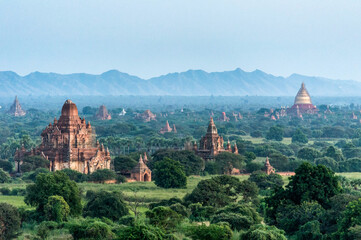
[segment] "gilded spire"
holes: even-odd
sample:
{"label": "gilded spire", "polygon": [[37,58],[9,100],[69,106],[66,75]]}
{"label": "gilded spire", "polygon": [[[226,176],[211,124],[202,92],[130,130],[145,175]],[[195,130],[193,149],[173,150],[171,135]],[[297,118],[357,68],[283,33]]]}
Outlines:
{"label": "gilded spire", "polygon": [[297,94],[295,98],[295,100],[294,104],[312,104],[311,98],[306,88],[305,89],[305,85],[306,84],[302,83],[301,87]]}

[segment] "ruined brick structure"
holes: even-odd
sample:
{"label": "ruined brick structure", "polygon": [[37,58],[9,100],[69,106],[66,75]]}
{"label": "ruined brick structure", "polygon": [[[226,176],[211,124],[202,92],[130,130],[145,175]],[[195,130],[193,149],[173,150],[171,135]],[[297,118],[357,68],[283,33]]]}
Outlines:
{"label": "ruined brick structure", "polygon": [[135,118],[141,120],[145,122],[150,122],[148,121],[156,120],[156,114],[153,114],[150,110],[146,110],[146,111],[140,114],[137,114]]}
{"label": "ruined brick structure", "polygon": [[287,114],[288,114],[302,118],[302,114],[316,114],[318,113],[318,109],[312,103],[311,98],[306,88],[304,83],[302,83],[301,87],[297,94],[295,98],[294,105],[290,108],[287,109]]}
{"label": "ruined brick structure", "polygon": [[[139,161],[137,165],[132,169],[131,174],[131,180],[139,181],[150,182],[151,180],[151,171],[144,162],[142,156],[140,155]],[[145,155],[146,157],[146,154]]]}
{"label": "ruined brick structure", "polygon": [[71,100],[67,100],[63,105],[59,121],[55,117],[53,125],[51,122],[41,134],[42,141],[41,145],[27,152],[23,148],[17,151],[14,158],[16,165],[16,171],[21,173],[21,165],[24,157],[31,156],[41,156],[50,161],[50,171],[54,171],[69,168],[88,175],[98,169],[110,169],[111,160],[109,151],[97,142],[95,140],[90,122],[86,123],[85,119],[81,119],[78,114],[78,110],[76,105]]}
{"label": "ruined brick structure", "polygon": [[219,136],[217,129],[215,125],[212,116],[211,118],[208,127],[206,135],[201,138],[199,146],[199,148],[196,143],[194,144],[193,149],[196,153],[198,155],[204,159],[204,160],[208,160],[212,159],[218,154],[222,152],[229,152],[238,153],[238,150],[236,144],[235,146],[233,152],[230,144],[228,141],[227,149],[224,149],[224,142],[223,137]]}
{"label": "ruined brick structure", "polygon": [[111,115],[108,112],[107,108],[103,105],[102,104],[99,108],[98,112],[96,113],[95,118],[98,120],[109,120],[111,119]]}
{"label": "ruined brick structure", "polygon": [[269,162],[269,158],[267,157],[266,156],[265,166],[264,164],[266,174],[269,175],[275,173],[275,169],[273,168]]}
{"label": "ruined brick structure", "polygon": [[16,96],[14,101],[9,110],[7,113],[10,115],[18,117],[18,116],[22,116],[26,115],[26,113],[22,108],[18,100],[17,96]]}
{"label": "ruined brick structure", "polygon": [[173,124],[173,128],[171,128],[167,120],[166,123],[165,127],[161,128],[159,132],[161,133],[159,134],[163,134],[169,132],[167,133],[172,132],[177,133],[177,131],[175,125],[176,124]]}

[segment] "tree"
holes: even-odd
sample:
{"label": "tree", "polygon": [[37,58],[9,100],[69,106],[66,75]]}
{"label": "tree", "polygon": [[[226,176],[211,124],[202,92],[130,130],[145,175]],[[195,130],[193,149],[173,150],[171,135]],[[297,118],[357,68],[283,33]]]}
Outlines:
{"label": "tree", "polygon": [[342,172],[361,172],[361,159],[359,158],[352,158],[344,161],[339,162],[339,171]]}
{"label": "tree", "polygon": [[128,209],[123,199],[123,196],[118,192],[113,192],[99,191],[101,192],[94,193],[84,208],[83,215],[95,218],[95,217],[100,218],[105,217],[110,219],[114,221],[118,220],[129,213]]}
{"label": "tree", "polygon": [[246,232],[241,234],[240,239],[241,240],[287,240],[286,236],[284,234],[286,233],[282,230],[280,230],[274,226],[271,226],[260,224],[256,225],[254,225]]}
{"label": "tree", "polygon": [[239,186],[240,182],[237,178],[225,175],[214,177],[210,179],[200,181],[196,187],[191,193],[185,196],[184,200],[188,203],[200,203],[204,206],[221,207],[225,206],[230,203],[236,201],[240,190]]}
{"label": "tree", "polygon": [[60,171],[64,172],[71,180],[72,180],[76,182],[83,182],[87,180],[88,176],[85,174],[83,174],[75,170],[69,169],[71,168],[67,168]]}
{"label": "tree", "polygon": [[91,174],[90,173],[89,180],[91,181],[100,182],[104,182],[108,180],[112,180],[116,179],[116,174],[113,170],[107,169],[99,169],[97,170]]}
{"label": "tree", "polygon": [[13,166],[11,162],[6,160],[0,160],[0,169],[1,167],[4,171],[9,172],[11,172],[13,168]]}
{"label": "tree", "polygon": [[283,155],[284,154],[276,153],[272,153],[270,156],[269,160],[271,165],[277,170],[280,171],[288,171],[289,169],[289,161],[288,157]]}
{"label": "tree", "polygon": [[88,239],[114,239],[115,237],[113,232],[112,234],[111,227],[107,224],[105,223],[95,219],[88,219],[87,217],[87,219],[71,222],[66,225],[69,230],[69,232],[73,237],[75,240]]}
{"label": "tree", "polygon": [[348,230],[352,227],[357,227],[355,226],[361,225],[361,197],[357,200],[353,201],[347,205],[346,209],[343,214],[341,221],[339,221],[339,232],[342,238],[343,239],[347,239],[347,234]]}
{"label": "tree", "polygon": [[50,173],[50,171],[48,169],[44,168],[39,168],[34,171],[25,173],[24,173],[22,177],[23,180],[30,180],[34,182],[35,181],[37,176],[41,173]]}
{"label": "tree", "polygon": [[333,159],[329,157],[323,157],[315,159],[315,164],[318,165],[323,165],[333,170],[334,171],[338,171],[339,167],[338,168],[338,163]]}
{"label": "tree", "polygon": [[185,174],[181,165],[178,161],[173,160],[169,158],[164,158],[163,160],[156,162],[154,167],[153,169],[153,173],[152,175],[156,185],[163,188],[182,188],[186,187],[187,181],[186,175]]}
{"label": "tree", "polygon": [[50,221],[62,222],[67,220],[70,210],[69,206],[62,196],[50,196],[44,210],[45,210],[46,218]]}
{"label": "tree", "polygon": [[7,183],[11,182],[11,178],[10,178],[9,174],[2,169],[0,167],[0,183]]}
{"label": "tree", "polygon": [[149,223],[155,226],[165,230],[169,230],[174,229],[182,220],[183,218],[184,217],[172,210],[171,208],[167,207],[159,206],[161,207],[156,207],[151,210],[146,212],[146,217],[149,218]]}
{"label": "tree", "polygon": [[322,239],[322,234],[320,230],[320,222],[316,220],[314,220],[309,222],[308,222],[303,225],[300,227],[298,232],[297,233],[297,240],[317,240]]}
{"label": "tree", "polygon": [[253,172],[262,170],[264,166],[263,164],[256,162],[249,162],[246,166],[246,171],[249,173],[253,173]]}
{"label": "tree", "polygon": [[0,203],[0,239],[11,239],[16,236],[18,232],[20,229],[21,219],[18,211],[17,208],[9,204],[5,203]]}
{"label": "tree", "polygon": [[46,159],[40,156],[30,156],[24,158],[20,168],[21,170],[21,172],[28,172],[33,171],[39,168],[45,168],[49,169],[50,164],[49,160]]}
{"label": "tree", "polygon": [[186,234],[188,236],[192,239],[205,240],[230,240],[233,234],[232,231],[228,225],[229,224],[224,224],[220,223],[222,224],[211,224],[207,226],[203,224],[199,226],[194,226],[188,227]]}
{"label": "tree", "polygon": [[333,146],[329,146],[326,150],[324,154],[324,156],[332,158],[336,161],[339,162],[344,160],[344,158],[340,150],[336,148]]}
{"label": "tree", "polygon": [[130,173],[132,169],[136,166],[138,162],[134,159],[130,157],[124,155],[120,155],[116,157],[115,157],[113,161],[114,165],[114,170],[123,174],[126,173]]}
{"label": "tree", "polygon": [[272,140],[281,141],[283,140],[283,129],[279,127],[275,126],[271,126],[269,130],[266,135],[266,139],[268,140]]}
{"label": "tree", "polygon": [[175,151],[176,150],[162,149],[164,150],[159,150],[154,153],[151,160],[150,160],[148,165],[152,170],[155,165],[155,163],[164,159],[165,158],[169,158],[179,162],[183,167],[184,172],[187,176],[192,175],[199,175],[204,168],[204,160],[198,156],[192,151],[187,150]]}
{"label": "tree", "polygon": [[26,190],[27,192],[24,200],[26,204],[36,207],[38,212],[43,213],[45,206],[48,202],[48,198],[55,195],[62,196],[68,204],[70,208],[70,214],[74,216],[80,214],[82,209],[81,200],[79,189],[75,182],[69,179],[69,177],[64,173],[60,171],[55,172],[46,174],[42,173],[37,176],[35,183],[27,186]]}
{"label": "tree", "polygon": [[272,174],[268,175],[263,171],[256,171],[251,174],[249,178],[249,181],[255,182],[260,189],[264,189],[273,188],[277,186],[281,187],[284,183],[282,177],[278,174]]}
{"label": "tree", "polygon": [[300,149],[297,155],[298,158],[304,159],[309,161],[312,162],[317,158],[319,158],[321,155],[321,153],[317,150],[313,148],[307,147]]}
{"label": "tree", "polygon": [[235,154],[228,152],[223,152],[218,154],[217,154],[215,158],[216,168],[217,174],[229,174],[232,172],[233,168],[242,169],[244,168],[245,164],[245,159],[243,156]]}
{"label": "tree", "polygon": [[127,240],[140,240],[138,239],[151,240],[166,239],[166,235],[163,231],[163,230],[157,227],[155,227],[151,225],[136,224],[136,225],[123,228],[118,232],[118,239]]}
{"label": "tree", "polygon": [[306,143],[304,144],[308,143],[308,139],[306,135],[299,129],[298,128],[294,134],[293,133],[292,139],[292,143]]}

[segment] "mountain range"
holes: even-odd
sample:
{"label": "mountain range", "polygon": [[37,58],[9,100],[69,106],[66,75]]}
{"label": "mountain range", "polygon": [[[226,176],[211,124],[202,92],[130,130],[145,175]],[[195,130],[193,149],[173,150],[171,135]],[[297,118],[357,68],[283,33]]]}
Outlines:
{"label": "mountain range", "polygon": [[154,95],[195,96],[247,96],[295,96],[303,81],[311,96],[359,96],[361,92],[361,82],[349,80],[335,80],[319,77],[312,77],[294,74],[288,77],[283,77],[271,75],[259,70],[247,72],[239,68],[232,71],[216,72],[206,72],[202,70],[189,70],[185,72],[175,73],[171,73],[149,79],[144,79],[114,70],[110,70],[99,75],[82,73],[66,74],[33,72],[25,76],[21,76],[14,72],[8,71],[0,71],[0,94],[2,97],[25,96],[39,96],[43,95],[58,96],[94,96],[143,95],[141,96]]}

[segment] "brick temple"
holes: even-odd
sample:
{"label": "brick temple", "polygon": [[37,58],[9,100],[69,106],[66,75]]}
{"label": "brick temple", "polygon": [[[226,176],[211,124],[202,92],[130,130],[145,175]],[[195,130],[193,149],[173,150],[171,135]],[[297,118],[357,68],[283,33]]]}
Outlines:
{"label": "brick temple", "polygon": [[22,108],[17,97],[18,96],[16,96],[14,101],[9,110],[7,113],[10,115],[17,117],[26,115],[26,113]]}
{"label": "brick temple", "polygon": [[98,112],[96,113],[95,118],[98,120],[111,120],[112,118],[110,114],[108,112],[107,107],[106,109],[105,105],[101,105],[99,108]]}
{"label": "brick temple", "polygon": [[70,100],[66,100],[63,106],[59,120],[55,118],[53,124],[51,122],[41,134],[42,142],[39,146],[27,152],[24,148],[17,150],[14,157],[16,170],[17,172],[21,172],[21,168],[22,160],[28,156],[41,156],[50,161],[50,171],[54,171],[69,168],[85,174],[89,174],[99,169],[110,169],[111,160],[109,151],[97,142],[96,142],[90,122],[86,123],[85,118],[81,119],[78,114],[77,106]]}
{"label": "brick temple", "polygon": [[212,117],[211,118],[208,127],[206,135],[201,138],[199,146],[199,148],[196,143],[194,144],[193,149],[196,153],[198,155],[204,159],[204,160],[208,160],[212,159],[218,154],[222,152],[232,152],[238,155],[238,151],[237,146],[235,143],[233,150],[232,149],[230,142],[228,142],[227,147],[227,149],[224,148],[224,141],[223,137],[219,136],[218,132]]}

